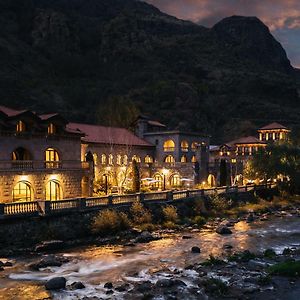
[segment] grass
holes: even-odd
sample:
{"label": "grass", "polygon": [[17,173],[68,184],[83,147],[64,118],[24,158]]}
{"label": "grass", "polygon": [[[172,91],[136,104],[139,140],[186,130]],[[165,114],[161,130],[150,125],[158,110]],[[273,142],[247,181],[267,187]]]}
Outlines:
{"label": "grass", "polygon": [[300,277],[300,261],[288,260],[287,261],[276,264],[270,267],[269,266],[268,272],[272,275],[278,275],[290,277]]}

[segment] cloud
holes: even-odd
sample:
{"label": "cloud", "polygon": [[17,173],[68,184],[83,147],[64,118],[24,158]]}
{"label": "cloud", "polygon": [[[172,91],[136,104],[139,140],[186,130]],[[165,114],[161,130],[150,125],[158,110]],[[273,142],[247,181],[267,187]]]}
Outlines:
{"label": "cloud", "polygon": [[150,3],[159,8],[163,11],[182,19],[188,19],[208,27],[210,27],[225,17],[233,15],[256,16],[260,18],[270,29],[276,38],[282,43],[294,65],[300,66],[300,38],[300,0],[145,0]]}

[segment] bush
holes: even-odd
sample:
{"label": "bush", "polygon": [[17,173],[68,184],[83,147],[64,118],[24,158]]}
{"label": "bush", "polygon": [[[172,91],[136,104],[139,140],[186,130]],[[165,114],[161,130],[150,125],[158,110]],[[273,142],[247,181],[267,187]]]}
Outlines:
{"label": "bush", "polygon": [[172,229],[172,230],[174,229],[178,229],[178,225],[171,221],[168,221],[164,222],[162,226],[167,229]]}
{"label": "bush", "polygon": [[193,219],[193,223],[199,225],[197,226],[201,226],[205,224],[206,224],[206,219],[202,216],[195,216]]}
{"label": "bush", "polygon": [[228,200],[222,197],[221,198],[218,194],[214,194],[216,195],[209,196],[209,200],[211,208],[217,212],[221,212],[227,210],[231,208],[233,204],[233,201],[230,199]]}
{"label": "bush", "polygon": [[274,275],[278,275],[292,277],[299,277],[300,275],[300,261],[288,260],[287,261],[276,264],[270,267],[269,268],[268,270],[270,274]]}
{"label": "bush", "polygon": [[92,227],[92,231],[95,233],[100,233],[104,234],[115,233],[119,231],[128,229],[131,225],[128,216],[124,213],[119,213],[113,210],[106,209],[102,211],[93,219]]}
{"label": "bush", "polygon": [[176,224],[179,220],[177,210],[177,208],[171,205],[168,205],[162,209],[163,213],[164,219],[166,222],[171,222]]}
{"label": "bush", "polygon": [[152,217],[151,212],[144,207],[140,202],[134,202],[131,207],[130,210],[131,216],[132,214],[133,223],[136,225],[148,224],[152,223]]}

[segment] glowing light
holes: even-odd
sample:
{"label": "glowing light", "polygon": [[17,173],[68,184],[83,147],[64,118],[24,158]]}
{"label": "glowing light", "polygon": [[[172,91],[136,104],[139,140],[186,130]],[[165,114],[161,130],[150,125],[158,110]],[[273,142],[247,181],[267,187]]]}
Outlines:
{"label": "glowing light", "polygon": [[163,175],[167,175],[169,172],[169,170],[164,168],[163,170],[162,168],[162,171]]}
{"label": "glowing light", "polygon": [[29,181],[29,177],[27,175],[24,175],[20,176],[20,181]]}

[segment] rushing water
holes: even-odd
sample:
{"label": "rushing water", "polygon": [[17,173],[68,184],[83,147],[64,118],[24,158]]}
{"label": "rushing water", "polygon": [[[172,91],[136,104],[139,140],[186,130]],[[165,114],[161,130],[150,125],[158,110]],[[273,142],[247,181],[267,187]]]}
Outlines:
{"label": "rushing water", "polygon": [[[203,230],[199,232],[188,232],[169,235],[162,239],[145,244],[138,244],[134,247],[114,246],[89,247],[74,249],[62,254],[70,258],[70,262],[58,267],[50,267],[36,272],[30,271],[25,267],[31,260],[22,258],[16,260],[14,267],[5,271],[0,279],[0,299],[28,299],[24,297],[19,298],[15,295],[28,293],[33,295],[30,299],[43,299],[43,288],[35,284],[59,276],[63,276],[67,279],[69,284],[75,281],[81,281],[87,287],[83,290],[58,292],[54,295],[54,299],[80,299],[84,296],[96,296],[104,298],[122,299],[122,294],[117,293],[113,296],[105,294],[104,283],[111,282],[117,285],[125,282],[130,283],[149,280],[153,282],[161,278],[168,277],[166,269],[182,269],[186,266],[207,259],[209,255],[220,256],[225,254],[223,248],[224,244],[231,244],[234,251],[249,249],[254,252],[259,252],[271,248],[280,253],[285,247],[300,247],[300,218],[294,217],[284,217],[262,222],[257,222],[250,224],[243,222],[235,224],[232,235],[222,236],[210,230]],[[202,249],[200,255],[192,254],[190,250],[192,246],[198,246]],[[188,278],[193,276],[193,271],[184,270]],[[191,236],[191,239],[182,239],[183,234]],[[190,284],[187,278],[186,283]]]}

